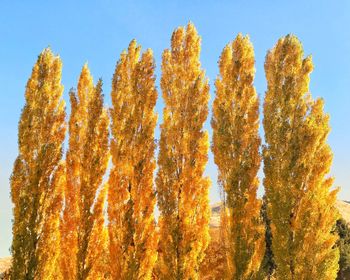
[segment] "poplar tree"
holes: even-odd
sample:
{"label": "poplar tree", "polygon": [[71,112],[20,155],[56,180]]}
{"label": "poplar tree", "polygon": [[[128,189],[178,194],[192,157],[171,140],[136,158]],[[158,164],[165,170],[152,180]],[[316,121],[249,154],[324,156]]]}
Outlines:
{"label": "poplar tree", "polygon": [[186,28],[180,27],[174,31],[171,41],[171,50],[167,49],[163,52],[161,86],[165,107],[163,111],[163,122],[161,126],[160,147],[158,162],[159,169],[156,180],[158,200],[158,207],[160,211],[159,223],[160,233],[159,258],[158,274],[160,279],[199,279],[199,268],[209,241],[208,225],[210,213],[208,199],[209,179],[203,176],[208,157],[209,142],[207,132],[202,129],[208,114],[209,86],[205,74],[200,65],[200,39],[193,24],[189,23]]}
{"label": "poplar tree", "polygon": [[147,50],[140,56],[141,47],[134,40],[129,43],[128,50],[122,53],[116,67],[112,83],[112,102],[113,106],[110,112],[112,123],[111,127],[112,137],[111,145],[112,167],[109,180],[108,203],[108,220],[110,263],[111,275],[113,279],[151,279],[152,272],[157,258],[157,247],[158,239],[154,217],[155,195],[153,184],[154,178],[153,174],[156,166],[154,155],[155,146],[154,132],[157,120],[157,116],[154,109],[157,97],[154,71],[155,67],[152,50]]}
{"label": "poplar tree", "polygon": [[77,93],[70,91],[71,115],[69,121],[69,148],[67,152],[66,159],[67,170],[66,174],[65,203],[61,224],[61,270],[64,279],[75,279],[80,280],[87,279],[91,279],[90,272],[98,262],[91,260],[89,252],[100,252],[99,244],[93,236],[93,231],[97,223],[101,222],[97,216],[102,215],[101,202],[95,203],[97,195],[102,183],[103,177],[107,168],[109,157],[108,145],[109,125],[108,113],[103,104],[102,83],[100,79],[95,88],[93,84],[93,80],[87,65],[85,64],[83,68],[79,79]]}
{"label": "poplar tree", "polygon": [[333,232],[338,215],[334,205],[336,198],[337,190],[331,190],[333,183],[333,178],[328,177],[332,161],[332,152],[326,141],[330,130],[329,123],[329,116],[323,112],[324,103],[322,99],[313,99],[309,91],[310,74],[313,69],[311,57],[303,58],[303,49],[299,40],[295,36],[289,35],[280,39],[272,50],[267,53],[265,64],[265,69],[267,81],[267,89],[264,105],[264,124],[266,143],[263,150],[265,179],[264,183],[267,201],[268,215],[271,221],[272,241],[272,249],[276,266],[276,279],[336,279],[338,267],[339,253],[335,245],[337,238]]}
{"label": "poplar tree", "polygon": [[14,206],[13,210],[14,218],[13,224],[12,261],[11,279],[25,279],[29,280],[36,279],[53,279],[53,271],[57,258],[56,241],[58,233],[58,215],[62,200],[62,183],[61,179],[62,167],[60,163],[62,155],[62,145],[65,135],[65,105],[62,98],[63,87],[61,83],[61,77],[62,63],[59,57],[54,55],[50,49],[45,49],[38,57],[26,86],[25,97],[25,103],[19,123],[18,142],[19,154],[15,162],[11,180],[11,195]]}
{"label": "poplar tree", "polygon": [[259,151],[261,141],[258,134],[259,124],[259,101],[253,83],[255,72],[254,50],[248,36],[243,37],[240,33],[233,42],[226,45],[219,60],[219,66],[220,74],[215,83],[216,87],[216,95],[213,106],[213,116],[212,120],[213,134],[213,143],[212,147],[215,162],[218,167],[219,175],[218,182],[225,192],[225,205],[227,209],[227,225],[225,225],[227,232],[227,275],[227,279],[255,279],[264,255],[265,244],[264,235],[264,227],[260,215],[261,202],[256,196],[259,183],[257,175],[260,166],[261,158]]}

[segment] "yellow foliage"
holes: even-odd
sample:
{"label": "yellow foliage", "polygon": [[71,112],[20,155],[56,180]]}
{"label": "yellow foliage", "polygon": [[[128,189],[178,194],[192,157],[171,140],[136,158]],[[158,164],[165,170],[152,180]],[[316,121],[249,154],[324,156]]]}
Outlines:
{"label": "yellow foliage", "polygon": [[186,29],[181,27],[174,31],[171,41],[171,48],[163,52],[161,86],[165,107],[163,113],[163,122],[161,126],[160,148],[158,160],[159,169],[156,180],[158,199],[158,207],[160,211],[159,223],[160,233],[159,258],[157,272],[159,279],[199,279],[199,268],[209,241],[208,223],[209,217],[208,191],[210,184],[209,179],[204,177],[203,173],[207,162],[209,143],[207,132],[202,129],[208,113],[209,85],[200,64],[200,39],[193,24],[189,23]]}
{"label": "yellow foliage", "polygon": [[253,47],[249,40],[248,36],[243,37],[240,33],[233,42],[228,44],[224,49],[219,60],[220,75],[216,80],[216,97],[214,101],[212,122],[213,132],[213,150],[215,162],[219,171],[219,183],[225,192],[225,204],[227,208],[227,215],[223,230],[227,231],[225,235],[225,243],[227,259],[226,279],[255,279],[265,252],[264,227],[260,215],[261,201],[256,197],[257,189],[259,184],[257,176],[261,160],[259,149],[261,140],[258,134],[259,124],[259,101],[253,83],[255,71],[254,64],[254,52]]}
{"label": "yellow foliage", "polygon": [[11,274],[11,279],[26,279],[30,280],[53,279],[58,252],[56,248],[57,244],[59,211],[62,203],[62,186],[61,175],[63,166],[59,165],[62,155],[62,145],[65,135],[65,116],[64,103],[61,98],[63,90],[61,83],[61,74],[62,64],[59,56],[54,56],[50,49],[45,49],[39,56],[37,61],[33,68],[31,76],[28,80],[25,95],[25,103],[19,124],[18,142],[19,146],[19,154],[16,160],[11,178],[11,195],[14,206],[13,239],[12,248],[13,264]]}
{"label": "yellow foliage", "polygon": [[109,279],[110,272],[109,269],[109,261],[108,238],[108,230],[105,225],[105,221],[104,206],[106,202],[106,195],[108,191],[108,184],[105,184],[100,191],[96,200],[94,207],[94,211],[93,215],[94,223],[91,234],[88,250],[88,263],[95,264],[91,266],[91,270],[87,278],[90,280]]}
{"label": "yellow foliage", "polygon": [[264,124],[266,143],[264,150],[264,168],[265,176],[264,183],[268,205],[268,215],[271,220],[272,240],[272,248],[277,268],[276,273],[277,279],[335,279],[337,275],[339,254],[338,249],[334,247],[338,236],[332,233],[338,214],[334,206],[337,190],[331,191],[333,180],[327,177],[332,163],[332,153],[326,141],[329,131],[329,116],[323,112],[323,101],[319,99],[313,100],[309,91],[310,74],[313,68],[311,57],[303,58],[303,50],[300,41],[294,36],[289,35],[280,39],[275,46],[266,56],[265,67],[268,88],[266,93],[264,105]]}
{"label": "yellow foliage", "polygon": [[103,234],[98,238],[93,234],[97,227],[103,233],[104,222],[100,199],[95,204],[97,193],[101,185],[109,161],[108,142],[108,134],[109,120],[107,111],[103,106],[102,83],[100,79],[95,88],[87,65],[84,65],[79,80],[77,94],[72,90],[70,94],[71,106],[71,114],[69,122],[69,147],[66,158],[67,172],[66,171],[67,182],[65,190],[65,206],[61,223],[61,255],[60,264],[63,279],[91,279],[90,272],[93,271],[96,276],[96,267],[101,265],[98,261],[92,260],[89,254],[102,254]]}
{"label": "yellow foliage", "polygon": [[48,204],[43,204],[42,207],[45,208],[45,222],[43,226],[43,232],[39,240],[39,248],[41,248],[39,263],[41,267],[39,275],[35,279],[55,280],[62,279],[59,269],[58,269],[60,261],[60,230],[59,225],[60,221],[60,217],[63,201],[63,193],[66,185],[65,168],[64,161],[58,165],[52,181],[53,187],[52,199],[50,199]]}
{"label": "yellow foliage", "polygon": [[[157,119],[155,108],[157,97],[155,82],[155,65],[152,50],[147,50],[141,56],[141,48],[133,39],[117,63],[112,83],[112,107],[109,114],[103,103],[101,79],[95,87],[88,66],[84,65],[79,79],[77,91],[70,91],[71,113],[69,121],[69,146],[65,161],[61,161],[66,130],[65,105],[62,99],[61,60],[47,48],[39,55],[26,86],[25,103],[19,123],[18,142],[19,154],[14,164],[11,180],[11,196],[14,207],[12,254],[13,260],[10,278],[14,280],[85,280],[106,279],[139,280],[256,279],[262,278],[260,265],[265,251],[264,228],[260,214],[261,202],[256,196],[259,183],[257,175],[261,162],[259,128],[259,100],[253,84],[255,73],[254,49],[247,36],[239,35],[223,49],[219,62],[219,75],[215,82],[216,92],[213,108],[213,153],[219,172],[218,182],[224,191],[224,208],[222,212],[220,232],[212,233],[214,237],[209,247],[209,210],[208,192],[211,182],[203,175],[208,160],[209,138],[203,127],[208,115],[209,84],[200,63],[201,41],[193,24],[189,23],[186,27],[179,27],[172,33],[171,48],[163,51],[161,86],[164,106],[159,147],[157,178],[153,180],[156,167],[154,135]],[[333,178],[328,177],[332,161],[332,152],[327,142],[329,128],[329,116],[324,113],[322,99],[314,100],[309,91],[310,74],[313,69],[311,57],[304,58],[302,46],[296,37],[289,35],[280,39],[266,57],[265,70],[268,87],[264,102],[264,126],[266,143],[263,147],[266,198],[268,218],[271,223],[272,249],[277,269],[273,277],[284,280],[335,279],[337,275],[339,252],[335,245],[337,237],[333,232],[338,213],[335,208],[337,190],[332,190]],[[102,184],[108,166],[110,153],[113,159],[108,183]],[[157,194],[160,215],[157,229],[154,214]],[[109,116],[111,120],[111,146],[109,151]],[[107,205],[108,225],[105,219],[105,205]]]}
{"label": "yellow foliage", "polygon": [[111,275],[113,279],[151,279],[153,268],[157,258],[157,248],[158,238],[154,216],[155,196],[153,185],[153,174],[156,166],[154,156],[155,147],[154,132],[157,120],[157,116],[154,110],[157,97],[157,92],[155,87],[154,62],[152,51],[148,50],[140,56],[141,47],[133,40],[130,44],[127,51],[122,53],[116,67],[112,85],[112,100],[113,106],[111,110],[112,124],[111,128],[112,134],[111,151],[113,166],[110,174],[108,196],[108,218],[109,246]]}

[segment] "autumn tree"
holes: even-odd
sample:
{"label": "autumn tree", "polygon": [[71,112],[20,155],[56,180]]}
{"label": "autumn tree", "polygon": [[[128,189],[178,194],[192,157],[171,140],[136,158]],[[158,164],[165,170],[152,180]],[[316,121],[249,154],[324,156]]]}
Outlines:
{"label": "autumn tree", "polygon": [[272,50],[267,53],[265,64],[265,69],[267,81],[267,89],[264,105],[264,124],[266,144],[263,149],[265,178],[264,183],[267,201],[268,215],[271,221],[272,239],[272,249],[276,266],[276,279],[336,279],[338,267],[339,252],[335,245],[337,238],[333,231],[338,215],[334,205],[336,198],[337,190],[331,190],[333,179],[328,177],[332,161],[332,152],[326,141],[330,130],[329,123],[329,116],[323,112],[324,103],[322,99],[312,99],[309,89],[310,74],[313,69],[311,57],[303,58],[303,49],[299,40],[295,36],[289,35],[280,39]]}
{"label": "autumn tree", "polygon": [[105,237],[101,234],[99,239],[93,233],[96,227],[103,231],[101,227],[104,223],[102,206],[106,190],[101,190],[102,194],[98,200],[97,198],[109,160],[108,141],[109,120],[108,113],[103,104],[102,85],[101,79],[94,88],[93,80],[87,65],[85,64],[81,73],[76,94],[74,90],[70,91],[71,112],[69,123],[69,148],[67,152],[66,161],[67,170],[66,174],[65,203],[61,224],[61,268],[63,279],[97,279],[91,277],[90,273],[99,262],[91,259],[90,253],[97,255],[102,254],[101,247]]}
{"label": "autumn tree", "polygon": [[216,87],[216,95],[213,106],[213,116],[212,120],[213,134],[213,144],[212,148],[215,162],[218,167],[219,176],[218,181],[225,192],[225,204],[228,216],[227,220],[228,240],[227,256],[228,270],[227,279],[253,279],[259,269],[264,253],[265,246],[264,235],[264,227],[260,215],[261,202],[256,196],[259,183],[257,173],[259,169],[261,160],[259,149],[261,141],[258,134],[259,124],[259,100],[253,84],[255,69],[254,49],[247,36],[243,37],[240,33],[233,42],[226,45],[219,60],[219,66],[220,74],[215,83]]}
{"label": "autumn tree", "polygon": [[111,275],[113,279],[151,279],[152,272],[157,258],[157,247],[158,239],[154,217],[155,195],[153,184],[154,178],[153,174],[156,166],[154,155],[156,145],[155,144],[154,134],[157,118],[154,108],[156,103],[157,93],[155,86],[154,62],[152,50],[147,50],[141,55],[141,48],[134,39],[129,45],[128,50],[122,53],[116,67],[112,83],[112,102],[113,106],[110,113],[112,121],[111,127],[112,137],[111,145],[112,167],[109,180],[108,203],[108,223],[110,262]]}
{"label": "autumn tree", "polygon": [[38,57],[26,86],[25,97],[25,103],[19,123],[18,142],[19,154],[15,162],[11,180],[11,195],[14,206],[13,211],[14,216],[13,229],[12,255],[13,259],[11,278],[15,280],[24,279],[28,280],[37,279],[55,279],[54,269],[57,264],[57,250],[59,212],[62,206],[62,197],[64,164],[60,164],[62,153],[62,144],[65,137],[65,105],[62,98],[63,87],[61,83],[61,77],[62,63],[59,57],[54,55],[50,49],[45,49]]}
{"label": "autumn tree", "polygon": [[203,176],[208,157],[209,142],[207,132],[203,130],[203,125],[206,120],[208,112],[209,88],[208,82],[200,64],[200,39],[193,24],[189,23],[186,28],[180,27],[174,31],[171,41],[171,48],[164,51],[162,59],[162,69],[161,86],[165,107],[163,111],[163,122],[161,126],[160,147],[158,162],[159,169],[156,180],[158,200],[160,237],[158,274],[160,279],[198,279],[199,273],[199,268],[209,241],[208,223],[210,214],[208,199],[209,179]]}

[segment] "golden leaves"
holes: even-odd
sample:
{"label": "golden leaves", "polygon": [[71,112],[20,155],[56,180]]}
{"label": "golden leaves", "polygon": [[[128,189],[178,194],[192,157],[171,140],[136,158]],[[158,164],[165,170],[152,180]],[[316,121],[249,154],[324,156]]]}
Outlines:
{"label": "golden leaves", "polygon": [[77,93],[70,91],[71,109],[71,114],[69,122],[69,149],[67,153],[67,184],[65,190],[65,206],[61,223],[61,246],[65,253],[61,255],[61,266],[62,276],[66,279],[73,279],[77,277],[82,280],[91,277],[90,273],[97,275],[103,273],[99,269],[105,260],[99,258],[90,262],[91,254],[96,255],[98,251],[102,256],[105,244],[97,241],[96,232],[104,232],[103,204],[105,192],[103,189],[95,204],[97,191],[101,185],[109,160],[109,117],[103,104],[102,83],[100,79],[94,88],[93,80],[86,63],[82,69],[79,79]]}
{"label": "golden leaves", "polygon": [[200,39],[193,24],[189,23],[186,28],[180,27],[174,31],[171,40],[171,49],[163,51],[161,85],[165,108],[163,114],[163,122],[161,126],[160,150],[158,158],[158,171],[156,181],[158,197],[158,206],[160,210],[160,251],[157,272],[159,279],[199,279],[198,270],[204,256],[204,252],[208,244],[209,235],[208,230],[209,209],[208,200],[208,189],[210,185],[208,179],[203,177],[209,145],[207,132],[203,132],[203,124],[207,117],[208,111],[209,87],[208,82],[200,65],[199,57],[200,53]]}
{"label": "golden leaves", "polygon": [[[69,123],[69,146],[65,162],[61,162],[66,128],[65,119],[65,104],[62,98],[61,70],[63,62],[47,48],[38,57],[26,86],[24,107],[19,125],[19,152],[11,178],[11,194],[14,205],[13,246],[14,267],[12,273],[13,279],[104,279],[110,277],[117,279],[150,279],[156,275],[161,279],[197,279],[209,240],[208,222],[209,216],[208,192],[211,181],[203,176],[208,159],[209,137],[203,126],[208,114],[209,84],[200,63],[201,40],[193,24],[189,23],[186,27],[180,27],[172,33],[171,48],[163,51],[161,86],[165,107],[163,112],[155,196],[153,175],[156,168],[154,131],[157,123],[156,105],[155,66],[152,49],[141,53],[141,48],[134,39],[117,62],[112,83],[112,107],[109,114],[103,103],[102,84],[100,79],[95,86],[87,64],[83,66],[76,91],[70,90],[71,112]],[[273,238],[273,249],[277,264],[277,277],[285,279],[330,279],[335,277],[339,252],[333,247],[336,237],[330,232],[338,215],[334,209],[337,190],[332,191],[333,179],[328,177],[332,161],[332,152],[326,141],[329,131],[329,116],[324,113],[324,103],[322,99],[313,100],[309,91],[310,74],[313,69],[312,56],[304,58],[302,45],[295,36],[289,35],[280,39],[272,50],[267,53],[265,67],[268,88],[264,104],[264,124],[266,143],[263,150],[265,178],[264,182]],[[213,153],[219,169],[219,183],[225,192],[222,229],[223,243],[210,248],[218,257],[205,262],[205,270],[220,262],[219,270],[226,270],[228,276],[243,279],[256,278],[264,250],[264,230],[260,216],[261,203],[256,194],[259,183],[257,175],[260,165],[259,100],[253,84],[255,72],[254,50],[248,36],[239,35],[223,49],[218,65],[220,73],[215,82],[216,92],[213,109]],[[111,155],[113,163],[107,185],[102,181]],[[160,212],[158,232],[154,215],[156,197]],[[113,135],[109,147],[109,127]],[[104,211],[108,200],[108,220]]]}
{"label": "golden leaves", "polygon": [[113,106],[111,110],[112,130],[111,152],[113,165],[110,175],[109,182],[108,205],[110,266],[113,279],[121,278],[130,279],[151,279],[152,273],[157,257],[158,237],[154,217],[155,194],[153,188],[153,173],[155,169],[154,149],[155,151],[154,131],[157,119],[154,109],[157,97],[157,92],[155,87],[154,62],[152,51],[147,49],[141,56],[141,48],[134,39],[129,45],[127,52],[122,53],[116,67],[113,78],[111,95]]}
{"label": "golden leaves", "polygon": [[239,34],[232,43],[226,45],[218,62],[220,74],[215,82],[216,88],[216,97],[214,101],[212,122],[213,132],[213,147],[214,159],[219,171],[219,183],[225,192],[225,203],[228,207],[221,225],[224,232],[223,241],[226,245],[223,251],[226,256],[226,277],[238,279],[252,279],[259,270],[264,253],[264,228],[260,216],[260,208],[261,204],[256,195],[258,184],[257,174],[261,160],[259,152],[260,140],[258,133],[259,125],[259,101],[253,85],[253,80],[255,71],[254,64],[254,54],[253,47],[248,38]]}
{"label": "golden leaves", "polygon": [[[50,265],[56,264],[57,254],[54,231],[57,226],[58,217],[57,212],[50,212],[59,207],[61,199],[60,184],[56,185],[55,175],[57,171],[62,154],[62,145],[65,135],[65,114],[62,97],[63,87],[61,83],[61,72],[62,64],[60,59],[52,53],[50,49],[45,49],[39,56],[37,61],[33,68],[31,76],[28,80],[25,95],[26,101],[19,124],[18,142],[19,146],[19,155],[16,161],[11,179],[11,188],[14,207],[13,239],[12,248],[13,260],[12,279],[44,279]],[[48,258],[53,262],[47,262]]]}
{"label": "golden leaves", "polygon": [[334,279],[337,271],[338,253],[334,247],[335,237],[331,232],[337,218],[334,208],[335,192],[331,192],[332,180],[325,178],[329,172],[332,159],[332,153],[326,141],[329,130],[329,116],[323,113],[323,100],[312,100],[309,90],[310,73],[313,69],[311,57],[303,58],[303,52],[302,45],[296,37],[289,35],[280,39],[273,49],[266,55],[265,70],[268,83],[264,106],[264,126],[267,145],[264,148],[264,169],[265,177],[264,184],[269,204],[269,216],[272,222],[271,226],[273,231],[272,247],[277,267],[276,276],[286,279]]}

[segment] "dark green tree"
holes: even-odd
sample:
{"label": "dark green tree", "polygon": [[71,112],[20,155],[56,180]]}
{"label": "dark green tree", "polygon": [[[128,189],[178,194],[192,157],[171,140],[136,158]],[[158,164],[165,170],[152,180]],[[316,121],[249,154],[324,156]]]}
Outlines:
{"label": "dark green tree", "polygon": [[272,237],[270,221],[267,214],[267,209],[266,196],[264,196],[262,200],[263,200],[261,211],[262,220],[263,220],[265,227],[265,254],[260,268],[260,272],[259,275],[261,275],[262,279],[271,279],[276,267],[274,260],[272,249]]}
{"label": "dark green tree", "polygon": [[339,265],[339,269],[337,277],[338,280],[345,280],[350,279],[350,229],[348,225],[344,219],[338,219],[336,225],[336,230],[339,236],[339,239],[337,245],[339,247],[340,253]]}

